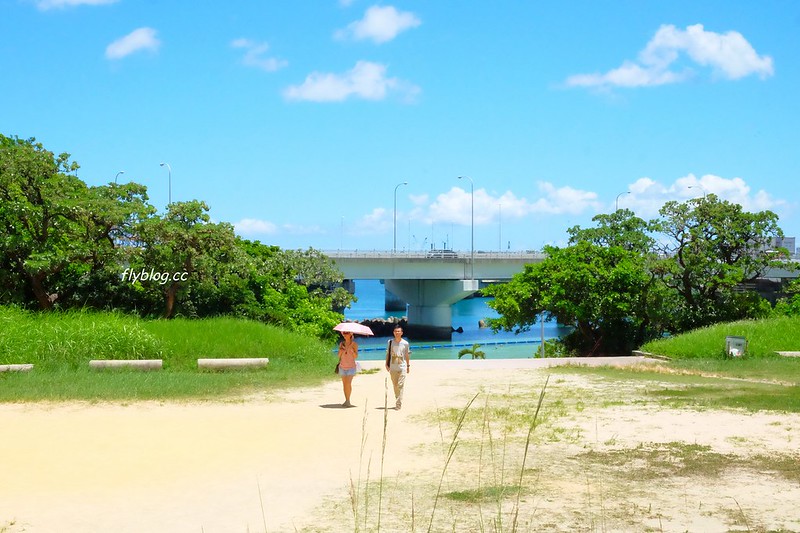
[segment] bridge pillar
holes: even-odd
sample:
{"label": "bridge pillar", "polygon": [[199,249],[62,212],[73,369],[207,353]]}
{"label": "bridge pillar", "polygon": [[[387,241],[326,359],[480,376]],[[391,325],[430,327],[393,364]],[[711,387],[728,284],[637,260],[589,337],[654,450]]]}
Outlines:
{"label": "bridge pillar", "polygon": [[393,312],[400,311],[406,311],[407,306],[405,301],[401,298],[400,298],[390,291],[386,289],[385,294],[385,299],[384,304],[385,311]]}
{"label": "bridge pillar", "polygon": [[342,287],[346,290],[352,294],[355,294],[355,282],[354,280],[344,279],[342,282]]}
{"label": "bridge pillar", "polygon": [[396,295],[408,303],[408,327],[429,339],[450,339],[452,331],[452,305],[478,290],[478,280],[436,280],[414,279],[385,279],[385,285],[387,290]]}
{"label": "bridge pillar", "polygon": [[381,284],[384,285],[385,292],[384,301],[384,310],[388,312],[394,312],[398,311],[405,312],[407,308],[406,302],[404,300],[393,293],[386,287],[385,280],[380,280]]}

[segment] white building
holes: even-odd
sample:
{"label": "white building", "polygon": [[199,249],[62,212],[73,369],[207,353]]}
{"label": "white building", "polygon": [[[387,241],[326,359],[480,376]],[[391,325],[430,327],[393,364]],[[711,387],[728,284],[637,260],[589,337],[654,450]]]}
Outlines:
{"label": "white building", "polygon": [[797,256],[798,252],[796,246],[796,237],[785,237],[783,238],[775,238],[768,244],[772,248],[782,247],[787,249],[792,257]]}

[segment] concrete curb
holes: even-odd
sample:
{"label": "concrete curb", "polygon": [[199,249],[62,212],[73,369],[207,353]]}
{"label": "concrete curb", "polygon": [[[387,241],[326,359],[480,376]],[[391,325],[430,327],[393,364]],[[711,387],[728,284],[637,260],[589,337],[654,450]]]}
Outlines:
{"label": "concrete curb", "polygon": [[90,360],[89,363],[90,368],[98,369],[115,368],[132,368],[142,370],[161,370],[163,367],[163,361],[160,359],[154,359],[150,360]]}
{"label": "concrete curb", "polygon": [[672,360],[672,358],[663,355],[653,354],[652,353],[635,350],[631,352],[633,356],[645,357],[647,358],[668,361]]}
{"label": "concrete curb", "polygon": [[33,369],[34,365],[32,364],[9,364],[5,365],[0,365],[0,372],[14,372],[29,371]]}
{"label": "concrete curb", "polygon": [[239,368],[255,368],[266,367],[269,362],[269,358],[224,358],[212,359],[206,358],[197,360],[198,368],[219,370]]}

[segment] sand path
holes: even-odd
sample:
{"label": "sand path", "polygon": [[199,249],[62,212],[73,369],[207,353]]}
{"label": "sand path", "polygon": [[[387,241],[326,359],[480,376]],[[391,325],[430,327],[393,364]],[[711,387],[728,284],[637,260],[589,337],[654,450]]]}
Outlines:
{"label": "sand path", "polygon": [[[353,408],[341,408],[341,384],[336,380],[318,387],[221,402],[102,404],[0,404],[0,533],[32,532],[201,532],[290,531],[304,527],[327,498],[347,499],[349,482],[364,474],[369,462],[374,480],[380,461],[384,414],[392,435],[387,445],[384,475],[432,466],[426,463],[440,458],[411,459],[407,452],[419,443],[439,441],[439,432],[413,418],[437,407],[460,407],[484,385],[502,387],[558,360],[509,360],[501,361],[414,361],[406,389],[407,400],[402,411],[383,410],[386,371],[359,375],[354,382]],[[591,363],[641,364],[641,358],[597,359]],[[377,367],[380,362],[365,362],[365,368]]]}

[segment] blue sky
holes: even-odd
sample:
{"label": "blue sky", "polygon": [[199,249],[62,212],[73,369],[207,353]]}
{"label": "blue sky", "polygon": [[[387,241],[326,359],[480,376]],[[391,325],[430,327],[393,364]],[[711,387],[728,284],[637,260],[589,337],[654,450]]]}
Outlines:
{"label": "blue sky", "polygon": [[172,200],[206,200],[213,220],[233,223],[239,235],[286,248],[392,250],[420,250],[432,247],[470,250],[473,211],[475,250],[526,250],[564,244],[571,225],[591,226],[591,216],[624,207],[649,220],[664,202],[714,193],[751,211],[774,210],[787,236],[800,236],[797,176],[800,160],[800,3],[788,0],[742,1],[418,1],[314,0],[268,1],[0,0],[0,133],[38,140],[53,152],[68,152],[82,166],[77,175],[91,185],[132,180],[147,185],[152,203],[163,211],[171,191]]}

